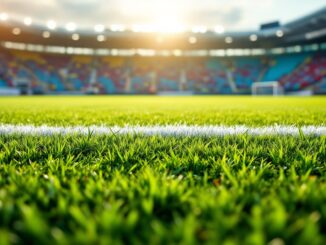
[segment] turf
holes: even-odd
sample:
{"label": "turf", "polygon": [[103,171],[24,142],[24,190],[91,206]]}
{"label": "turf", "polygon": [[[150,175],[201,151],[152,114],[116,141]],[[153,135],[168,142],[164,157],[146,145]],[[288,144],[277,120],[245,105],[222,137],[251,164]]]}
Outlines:
{"label": "turf", "polygon": [[126,96],[102,97],[50,97],[0,98],[0,123],[63,125],[123,125],[130,124],[134,125],[173,124],[177,123],[192,125],[196,124],[201,125],[229,125],[242,124],[250,126],[262,126],[274,124],[299,125],[317,125],[326,124],[326,97],[309,97],[305,98],[291,97],[228,97],[207,96],[185,97]]}
{"label": "turf", "polygon": [[[326,136],[253,136],[247,135],[216,137],[175,137],[124,135],[95,136],[91,134],[84,136],[54,136],[0,135],[0,244],[24,244],[28,243],[47,244],[202,244],[308,244],[326,244]],[[268,125],[273,124],[318,125],[325,124],[325,98],[305,98],[197,97],[182,98],[167,97],[36,97],[32,98],[0,98],[0,123],[26,124],[71,125],[105,124],[109,125],[142,124],[146,125],[171,123],[200,124],[224,124]]]}

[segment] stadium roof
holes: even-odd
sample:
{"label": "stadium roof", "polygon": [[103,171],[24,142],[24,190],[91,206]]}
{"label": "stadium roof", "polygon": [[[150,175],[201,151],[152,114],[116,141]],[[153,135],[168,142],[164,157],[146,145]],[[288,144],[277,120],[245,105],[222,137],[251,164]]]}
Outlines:
{"label": "stadium roof", "polygon": [[250,32],[222,32],[206,31],[171,33],[142,33],[129,30],[109,30],[101,28],[101,30],[97,32],[86,30],[81,30],[75,31],[72,23],[70,32],[63,28],[51,28],[51,26],[46,27],[39,25],[30,25],[15,21],[0,21],[0,40],[5,41],[29,43],[34,44],[79,47],[104,48],[142,48],[165,49],[198,49],[203,48],[207,49],[244,48],[268,48],[300,44],[322,42],[326,41],[326,7],[318,11],[298,19],[275,28]]}
{"label": "stadium roof", "polygon": [[28,16],[32,18],[33,23],[37,23],[45,26],[48,20],[52,20],[56,21],[57,25],[63,27],[68,23],[74,22],[75,26],[78,30],[87,29],[93,30],[94,26],[100,24],[109,27],[113,24],[121,24],[128,28],[132,29],[132,26],[147,25],[161,29],[175,29],[178,25],[187,30],[196,29],[204,26],[208,29],[215,29],[216,26],[223,26],[226,31],[253,30],[258,29],[259,24],[273,20],[279,20],[282,24],[325,6],[325,0],[311,0],[307,1],[289,0],[219,0],[113,0],[44,0],[40,1],[12,0],[0,0],[0,13],[5,12],[9,15],[9,19],[21,21]]}

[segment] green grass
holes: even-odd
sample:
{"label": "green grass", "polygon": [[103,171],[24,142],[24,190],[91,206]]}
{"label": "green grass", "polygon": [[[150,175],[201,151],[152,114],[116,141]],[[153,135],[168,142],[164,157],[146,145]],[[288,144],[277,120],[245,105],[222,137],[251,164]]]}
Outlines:
{"label": "green grass", "polygon": [[264,97],[226,97],[208,96],[186,97],[167,97],[139,96],[131,97],[125,96],[103,97],[77,97],[42,97],[8,98],[0,98],[0,123],[64,125],[88,125],[97,124],[114,125],[137,124],[145,125],[160,124],[173,124],[177,123],[194,124],[232,125],[236,124],[255,125],[270,125],[274,123],[292,125],[315,125],[326,124],[326,97],[303,98],[293,97],[282,97],[278,98]]}
{"label": "green grass", "polygon": [[[87,136],[0,136],[0,244],[24,244],[28,243],[47,244],[173,244],[177,243],[188,244],[326,244],[326,137],[251,136],[247,135],[220,137],[193,137],[95,136],[91,134]],[[189,124],[223,124],[269,125],[273,123],[303,125],[316,125],[325,124],[326,109],[326,99],[321,97],[311,98],[192,97],[32,97],[34,98],[0,98],[0,123],[65,125],[76,124],[80,125],[101,124],[111,125],[184,123]]]}

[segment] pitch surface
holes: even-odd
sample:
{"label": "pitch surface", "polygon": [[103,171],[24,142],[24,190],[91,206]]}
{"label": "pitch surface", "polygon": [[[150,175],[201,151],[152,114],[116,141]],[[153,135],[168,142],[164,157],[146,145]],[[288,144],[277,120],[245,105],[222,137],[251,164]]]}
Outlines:
{"label": "pitch surface", "polygon": [[[245,134],[207,137],[203,136],[180,137],[156,135],[95,135],[91,133],[84,135],[38,135],[0,134],[0,243],[21,244],[31,242],[46,244],[148,243],[155,244],[179,243],[280,244],[286,243],[305,244],[321,244],[326,242],[326,137],[322,135],[308,135],[299,132],[295,135],[255,135]],[[198,97],[28,97],[22,98],[0,98],[0,123],[14,125],[84,126],[93,125],[104,125],[108,126],[185,124],[190,125],[244,125],[250,127],[264,127],[276,124],[288,126],[324,126],[326,116],[326,99],[322,97],[308,98]]]}

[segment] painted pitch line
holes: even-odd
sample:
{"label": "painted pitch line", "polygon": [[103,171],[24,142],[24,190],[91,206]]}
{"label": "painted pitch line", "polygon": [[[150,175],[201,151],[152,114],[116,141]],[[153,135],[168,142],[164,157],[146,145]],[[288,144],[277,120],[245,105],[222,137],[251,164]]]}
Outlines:
{"label": "painted pitch line", "polygon": [[278,125],[258,127],[238,126],[201,126],[179,125],[151,126],[122,126],[124,127],[114,126],[110,127],[106,126],[70,126],[64,127],[48,126],[18,125],[5,125],[0,125],[0,135],[10,135],[14,134],[27,135],[37,135],[41,136],[52,135],[86,135],[90,134],[97,135],[143,135],[150,136],[154,135],[169,136],[214,136],[237,135],[244,135],[242,134],[257,136],[272,135],[276,136],[281,135],[288,135],[297,136],[301,134],[305,135],[320,136],[326,136],[326,126],[302,126],[302,127]]}

